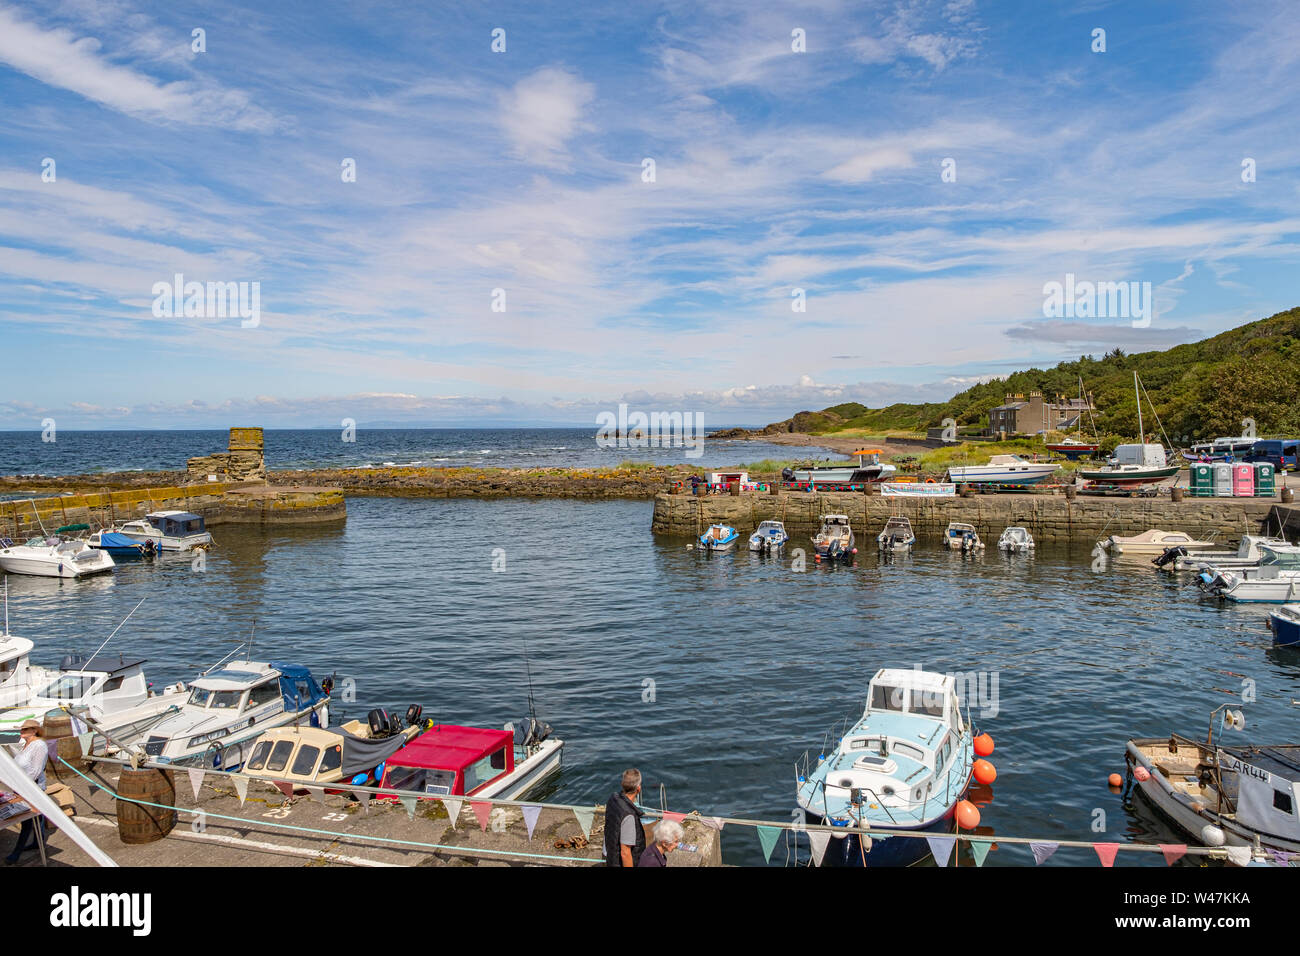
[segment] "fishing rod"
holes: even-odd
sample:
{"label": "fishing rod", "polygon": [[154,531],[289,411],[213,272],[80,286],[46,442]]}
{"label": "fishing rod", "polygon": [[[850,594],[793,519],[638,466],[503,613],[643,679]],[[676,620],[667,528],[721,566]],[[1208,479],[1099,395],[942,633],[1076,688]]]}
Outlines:
{"label": "fishing rod", "polygon": [[[89,661],[93,661],[94,659],[112,639],[113,637],[142,604],[147,600],[147,595],[133,608],[123,620],[110,634],[94,653],[90,656]],[[7,629],[7,604],[6,606],[6,631]]]}

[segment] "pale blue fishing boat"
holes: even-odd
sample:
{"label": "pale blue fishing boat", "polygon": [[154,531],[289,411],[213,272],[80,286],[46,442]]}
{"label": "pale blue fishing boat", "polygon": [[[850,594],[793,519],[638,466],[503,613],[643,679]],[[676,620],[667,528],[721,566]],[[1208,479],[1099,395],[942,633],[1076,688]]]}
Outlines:
{"label": "pale blue fishing boat", "polygon": [[951,833],[957,806],[970,786],[974,765],[973,728],[962,714],[954,677],[916,670],[882,669],[871,679],[864,715],[841,734],[834,749],[811,762],[806,752],[796,769],[798,806],[808,824],[844,827],[844,835],[834,834],[827,845],[821,865],[846,866],[909,865],[929,854],[929,842],[918,837],[887,837],[891,831]]}
{"label": "pale blue fishing boat", "polygon": [[734,527],[721,524],[714,524],[703,534],[698,537],[700,549],[711,551],[727,551],[734,547],[739,535]]}

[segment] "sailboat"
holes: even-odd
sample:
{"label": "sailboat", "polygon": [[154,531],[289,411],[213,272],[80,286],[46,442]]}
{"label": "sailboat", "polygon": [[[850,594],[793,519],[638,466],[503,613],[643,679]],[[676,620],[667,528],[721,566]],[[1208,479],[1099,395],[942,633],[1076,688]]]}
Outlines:
{"label": "sailboat", "polygon": [[1141,443],[1119,445],[1105,466],[1091,469],[1080,469],[1077,473],[1078,479],[1123,487],[1135,487],[1165,480],[1178,474],[1181,465],[1168,463],[1164,445],[1144,443],[1145,435],[1141,404],[1141,388],[1138,375],[1135,369],[1134,379],[1138,410],[1139,438]]}
{"label": "sailboat", "polygon": [[[1099,451],[1100,445],[1096,439],[1097,430],[1092,415],[1091,399],[1085,393],[1081,375],[1078,380],[1081,403],[1086,401],[1086,406],[1092,426],[1093,437],[1092,441],[1082,441],[1073,436],[1067,436],[1060,442],[1047,444],[1046,448],[1050,452],[1064,455],[1068,460],[1074,461],[1084,457],[1090,457]],[[1082,421],[1082,412],[1079,423],[1081,429]]]}

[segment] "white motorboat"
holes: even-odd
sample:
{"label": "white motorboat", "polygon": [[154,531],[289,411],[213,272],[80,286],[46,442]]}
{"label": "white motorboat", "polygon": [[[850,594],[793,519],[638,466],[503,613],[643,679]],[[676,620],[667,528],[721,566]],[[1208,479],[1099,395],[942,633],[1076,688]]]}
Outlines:
{"label": "white motorboat", "polygon": [[732,549],[739,538],[739,534],[733,527],[723,524],[714,524],[704,533],[699,536],[698,545],[700,549],[711,552],[716,551],[728,551]]}
{"label": "white motorboat", "polygon": [[1024,527],[1007,527],[1000,536],[997,545],[1000,550],[1013,553],[1024,553],[1034,550],[1035,544],[1031,535]]}
{"label": "white motorboat", "polygon": [[1203,550],[1213,547],[1214,542],[1210,540],[1199,540],[1184,532],[1168,532],[1156,529],[1152,529],[1137,535],[1127,536],[1112,535],[1099,544],[1105,549],[1116,555],[1163,555],[1169,548],[1182,547],[1190,550]]}
{"label": "white motorboat", "polygon": [[1252,603],[1290,603],[1300,598],[1300,553],[1290,547],[1285,551],[1263,547],[1263,556],[1257,566],[1224,571],[1210,565],[1199,572],[1197,582],[1203,590],[1229,600]]}
{"label": "white motorboat", "polygon": [[83,540],[61,540],[56,537],[31,539],[25,544],[15,545],[8,539],[0,539],[0,568],[9,573],[70,579],[76,579],[99,573],[112,571],[115,565],[112,558],[107,552],[91,548]]}
{"label": "white motorboat", "polygon": [[0,708],[7,708],[26,704],[34,694],[34,684],[38,683],[43,687],[50,675],[42,668],[33,668],[28,657],[34,645],[32,641],[10,633],[6,630],[0,637]]}
{"label": "white motorboat", "polygon": [[77,718],[90,718],[98,729],[104,729],[114,735],[139,733],[179,705],[185,688],[183,684],[170,685],[157,695],[152,691],[143,671],[144,660],[99,652],[89,657],[70,655],[64,657],[57,671],[40,668],[30,668],[28,679],[31,692],[26,699],[0,712],[0,733],[15,733],[23,721],[33,719],[43,723],[52,712],[65,711]]}
{"label": "white motorboat", "polygon": [[1182,545],[1171,546],[1151,562],[1158,567],[1173,570],[1189,570],[1198,571],[1211,566],[1219,569],[1230,570],[1257,566],[1264,554],[1262,549],[1266,547],[1282,552],[1293,549],[1300,553],[1300,549],[1290,544],[1284,538],[1262,535],[1244,534],[1240,540],[1238,547],[1235,551],[1189,549]]}
{"label": "white motorboat", "polygon": [[878,546],[880,550],[888,552],[909,552],[913,549],[916,539],[908,518],[904,516],[891,516],[877,538]]}
{"label": "white motorboat", "polygon": [[210,545],[212,538],[206,530],[204,520],[201,516],[183,511],[170,510],[150,513],[145,518],[128,521],[110,530],[146,546],[168,551],[185,551]]}
{"label": "white motorboat", "polygon": [[958,550],[964,552],[970,552],[984,549],[985,545],[980,539],[974,525],[967,523],[954,521],[949,523],[944,535],[943,542],[945,547],[951,550]]}
{"label": "white motorboat", "polygon": [[749,542],[749,549],[754,552],[772,553],[778,551],[784,547],[789,539],[789,535],[784,526],[783,522],[776,520],[764,520],[750,537]]}
{"label": "white motorboat", "polygon": [[[116,747],[142,751],[146,757],[157,762],[237,771],[252,751],[252,743],[268,729],[296,723],[316,727],[328,726],[329,691],[316,682],[306,667],[277,662],[234,661],[204,674],[191,683],[189,697],[175,710],[137,734],[110,733]],[[117,719],[134,716],[128,712]]]}
{"label": "white motorboat", "polygon": [[884,452],[879,449],[862,449],[853,453],[858,459],[856,464],[851,462],[835,465],[810,465],[783,469],[782,475],[784,480],[815,485],[822,484],[844,485],[865,484],[888,480],[897,470],[895,465],[880,462],[880,457]]}
{"label": "white motorboat", "polygon": [[827,514],[821,516],[821,523],[819,531],[813,539],[815,560],[819,562],[824,558],[831,560],[851,561],[856,552],[855,539],[848,516],[841,514]]}
{"label": "white motorboat", "polygon": [[1231,457],[1239,461],[1251,453],[1258,439],[1252,436],[1237,436],[1235,437],[1221,437],[1209,442],[1196,443],[1182,453],[1182,457],[1189,462],[1224,461]]}
{"label": "white motorboat", "polygon": [[955,483],[980,483],[1002,485],[1036,484],[1045,480],[1060,467],[1054,462],[1043,463],[1033,462],[1014,454],[992,455],[988,464],[975,466],[949,466],[948,473],[950,480]]}
{"label": "white motorboat", "polygon": [[[1166,738],[1130,738],[1125,751],[1130,775],[1140,793],[1163,815],[1200,845],[1244,848],[1228,858],[1240,866],[1272,849],[1291,854],[1300,853],[1300,818],[1295,811],[1300,805],[1300,745],[1225,746],[1215,742],[1211,731],[1203,742],[1172,734]],[[1244,729],[1244,718],[1239,711],[1227,711],[1229,726]]]}

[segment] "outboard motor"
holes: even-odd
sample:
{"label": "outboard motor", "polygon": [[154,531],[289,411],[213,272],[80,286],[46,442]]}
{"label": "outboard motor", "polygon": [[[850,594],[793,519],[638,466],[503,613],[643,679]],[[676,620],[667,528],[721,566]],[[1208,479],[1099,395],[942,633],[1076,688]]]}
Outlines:
{"label": "outboard motor", "polygon": [[367,716],[367,720],[370,731],[372,737],[380,738],[388,735],[390,728],[390,721],[389,716],[385,710],[381,708],[377,708],[370,711]]}
{"label": "outboard motor", "polygon": [[781,473],[783,480],[789,482],[794,480],[794,471],[789,467],[783,468]]}
{"label": "outboard motor", "polygon": [[417,704],[412,704],[407,709],[405,717],[406,721],[409,726],[418,726],[422,715],[422,706]]}
{"label": "outboard motor", "polygon": [[520,746],[527,747],[541,743],[553,732],[553,728],[548,724],[534,717],[530,716],[521,720],[520,724],[515,730],[515,740]]}
{"label": "outboard motor", "polygon": [[1153,564],[1159,568],[1164,567],[1179,558],[1188,554],[1186,547],[1182,546],[1175,546],[1167,549],[1159,557],[1152,559]]}
{"label": "outboard motor", "polygon": [[402,719],[398,714],[392,714],[389,720],[389,733],[392,735],[397,735],[402,733],[404,726]]}

